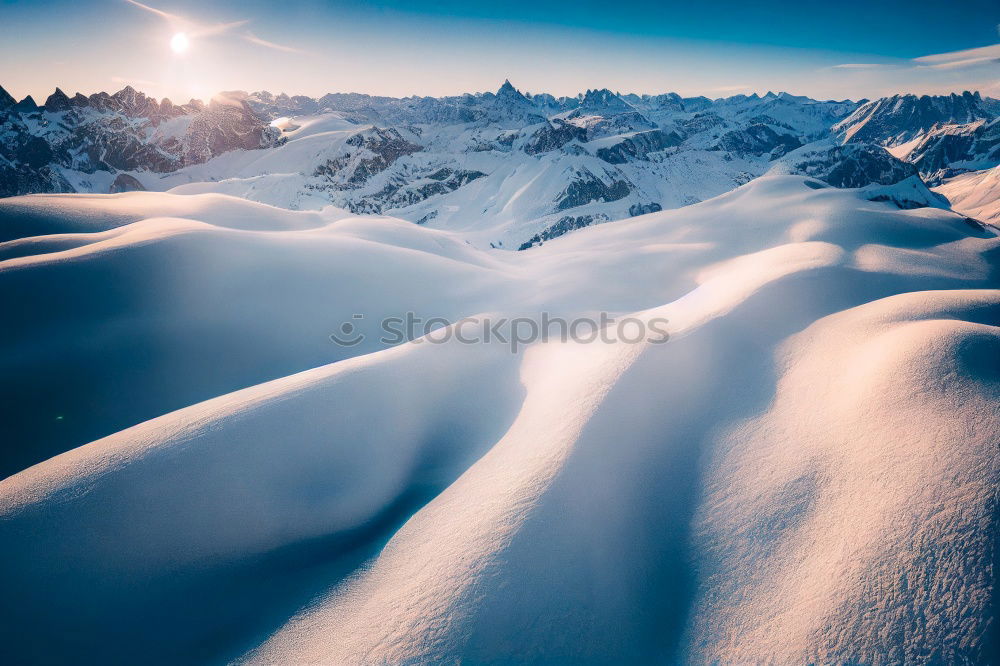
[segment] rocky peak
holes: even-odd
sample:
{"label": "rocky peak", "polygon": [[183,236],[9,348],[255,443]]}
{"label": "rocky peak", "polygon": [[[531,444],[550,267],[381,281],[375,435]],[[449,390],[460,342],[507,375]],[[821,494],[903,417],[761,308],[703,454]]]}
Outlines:
{"label": "rocky peak", "polygon": [[15,106],[16,100],[0,85],[0,110],[6,110],[11,108]]}
{"label": "rocky peak", "polygon": [[58,112],[68,110],[71,106],[69,97],[59,88],[57,87],[54,92],[46,100],[44,106],[47,111]]}
{"label": "rocky peak", "polygon": [[14,109],[20,113],[32,112],[37,110],[38,106],[30,94],[15,105]]}
{"label": "rocky peak", "polygon": [[124,103],[125,102],[134,101],[137,96],[141,94],[130,85],[126,85],[126,86],[112,95],[112,97]]}
{"label": "rocky peak", "polygon": [[498,97],[506,95],[518,95],[520,94],[507,78],[498,90],[496,94]]}
{"label": "rocky peak", "polygon": [[511,84],[509,80],[505,80],[503,84],[498,90],[496,94],[496,98],[505,102],[521,105],[531,105],[530,100],[526,97]]}
{"label": "rocky peak", "polygon": [[601,114],[608,113],[622,113],[635,110],[617,94],[605,88],[601,89],[587,90],[582,99],[579,108],[583,111]]}
{"label": "rocky peak", "polygon": [[110,96],[117,103],[122,113],[131,117],[152,117],[158,112],[159,107],[155,99],[149,98],[143,93],[135,90],[131,85],[126,85],[126,87]]}
{"label": "rocky peak", "polygon": [[89,103],[92,108],[103,112],[115,110],[120,110],[120,104],[106,92],[101,92],[93,94],[89,97]]}
{"label": "rocky peak", "polygon": [[540,114],[534,104],[511,84],[509,80],[505,80],[503,84],[498,90],[494,98],[495,106],[494,115],[504,120],[515,120],[528,124],[544,121],[544,115]]}

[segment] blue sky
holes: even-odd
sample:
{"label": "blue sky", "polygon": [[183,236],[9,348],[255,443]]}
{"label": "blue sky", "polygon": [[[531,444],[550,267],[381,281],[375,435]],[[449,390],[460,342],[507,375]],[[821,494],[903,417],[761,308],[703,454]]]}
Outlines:
{"label": "blue sky", "polygon": [[[17,97],[29,94],[43,98],[57,85],[70,93],[117,89],[126,83],[174,101],[233,88],[318,95],[332,90],[394,95],[437,95],[494,89],[508,76],[520,89],[570,95],[595,86],[627,92],[675,92],[712,96],[780,90],[826,98],[869,97],[900,91],[917,93],[973,89],[1000,96],[999,2],[992,0],[857,2],[619,2],[522,0],[494,3],[448,0],[432,3],[397,0],[379,3],[266,1],[205,2],[150,0],[143,6],[128,0],[0,2],[0,83]],[[169,40],[178,30],[191,34],[191,49],[181,54],[170,51]]]}

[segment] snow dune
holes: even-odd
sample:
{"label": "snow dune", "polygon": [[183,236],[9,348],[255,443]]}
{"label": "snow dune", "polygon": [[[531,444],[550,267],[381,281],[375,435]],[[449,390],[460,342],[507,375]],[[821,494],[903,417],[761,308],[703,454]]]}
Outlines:
{"label": "snow dune", "polygon": [[[994,647],[997,450],[1000,438],[1000,305],[997,232],[943,209],[902,210],[800,177],[774,175],[701,204],[588,228],[518,254],[474,249],[455,233],[328,211],[297,214],[222,196],[31,197],[0,202],[0,226],[13,240],[0,245],[0,298],[17,319],[2,332],[6,468],[16,473],[0,483],[2,641],[14,661],[54,661],[316,663],[931,662],[991,659]],[[513,354],[504,343],[380,344],[376,320],[411,310],[425,317],[513,316],[544,311],[568,318],[596,313],[670,320],[668,343],[547,341]],[[356,311],[368,339],[354,348],[335,347],[327,337]]]}

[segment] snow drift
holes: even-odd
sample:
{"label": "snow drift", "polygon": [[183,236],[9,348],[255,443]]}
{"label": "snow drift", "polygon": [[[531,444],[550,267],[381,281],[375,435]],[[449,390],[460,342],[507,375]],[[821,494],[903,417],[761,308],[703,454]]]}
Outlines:
{"label": "snow drift", "polygon": [[[985,661],[995,656],[997,448],[1000,436],[1000,312],[997,230],[940,207],[909,210],[800,176],[769,176],[701,204],[584,229],[516,254],[475,249],[458,235],[383,218],[350,218],[341,211],[290,212],[218,195],[136,193],[111,197],[31,197],[0,202],[0,225],[12,240],[0,245],[0,294],[4,311],[18,313],[3,333],[5,463],[13,475],[0,483],[2,642],[9,661],[330,663],[893,662]],[[377,319],[407,311],[450,319],[546,312],[568,318],[598,312],[671,322],[667,344],[549,340],[515,354],[504,343],[436,344],[420,339],[388,348],[377,340]],[[359,311],[366,340],[351,349],[332,345],[328,335]]]}

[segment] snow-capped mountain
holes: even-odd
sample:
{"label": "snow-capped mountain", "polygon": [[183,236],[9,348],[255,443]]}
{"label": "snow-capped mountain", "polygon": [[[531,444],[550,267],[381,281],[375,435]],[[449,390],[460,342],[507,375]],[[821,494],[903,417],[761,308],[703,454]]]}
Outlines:
{"label": "snow-capped mountain", "polygon": [[936,96],[896,95],[866,102],[833,127],[834,132],[850,142],[874,142],[894,146],[904,143],[938,125],[963,124],[994,117],[994,113],[988,110],[979,93],[967,93]]}
{"label": "snow-capped mountain", "polygon": [[259,118],[242,101],[217,97],[206,106],[195,99],[184,105],[174,105],[168,98],[159,102],[128,86],[112,95],[102,92],[87,97],[78,93],[71,99],[59,88],[38,108],[30,97],[15,104],[9,94],[0,90],[0,195],[6,196],[34,192],[119,191],[140,186],[130,171],[153,174],[175,171],[185,166],[204,162],[219,154],[238,149],[251,150],[273,146],[280,141],[280,133]]}
{"label": "snow-capped mountain", "polygon": [[[0,94],[0,193],[61,192],[118,192],[139,189],[193,193],[220,192],[290,209],[320,209],[331,205],[358,214],[387,214],[438,229],[460,230],[477,246],[522,249],[588,225],[687,205],[717,196],[766,173],[805,173],[839,187],[894,184],[917,173],[934,185],[953,174],[998,164],[996,108],[976,93],[938,97],[897,96],[863,103],[818,101],[785,93],[722,98],[621,94],[603,88],[571,97],[522,93],[506,80],[496,92],[448,97],[391,98],[335,92],[318,98],[230,91],[204,105],[194,100],[182,106],[151,99],[129,87],[116,93],[69,97],[58,89],[41,107]],[[914,201],[936,200],[925,192]]]}
{"label": "snow-capped mountain", "polygon": [[979,93],[965,93],[938,97],[907,95],[897,95],[865,103],[832,128],[833,134],[847,145],[854,144],[882,146],[894,157],[913,165],[924,180],[949,199],[951,205],[969,215],[996,220],[995,209],[989,203],[1000,198],[996,178],[989,173],[1000,163],[1000,120],[997,100],[982,98]]}
{"label": "snow-capped mountain", "polygon": [[930,180],[938,180],[960,173],[988,168],[1000,163],[1000,118],[980,119],[964,124],[946,124],[936,125],[913,140],[893,149],[894,154],[912,163]]}

